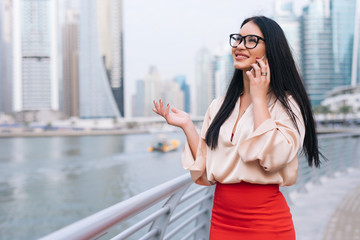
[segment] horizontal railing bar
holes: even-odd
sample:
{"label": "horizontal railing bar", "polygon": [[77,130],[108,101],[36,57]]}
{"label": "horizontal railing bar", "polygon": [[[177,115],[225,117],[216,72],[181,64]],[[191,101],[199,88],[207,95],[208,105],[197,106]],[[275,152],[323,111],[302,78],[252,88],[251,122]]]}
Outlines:
{"label": "horizontal railing bar", "polygon": [[185,240],[187,239],[200,229],[206,226],[204,225],[206,224],[201,224],[199,225],[193,229],[180,240]]}
{"label": "horizontal railing bar", "polygon": [[160,230],[158,229],[152,229],[151,231],[147,232],[144,236],[139,239],[140,240],[144,240],[149,239],[149,238],[157,235],[160,234]]}
{"label": "horizontal railing bar", "polygon": [[146,209],[180,189],[185,188],[187,185],[193,183],[190,174],[185,174],[176,178],[137,195],[131,198],[107,208],[101,211],[81,220],[41,238],[43,240],[47,240],[70,239],[74,240],[87,239],[96,236],[121,221],[126,219],[131,216],[135,215],[137,213]]}
{"label": "horizontal railing bar", "polygon": [[206,194],[208,195],[204,195],[204,196],[193,203],[180,211],[176,214],[175,213],[171,219],[170,218],[169,224],[173,223],[175,221],[182,216],[191,209],[203,202],[204,200],[212,197],[212,194]]}
{"label": "horizontal railing bar", "polygon": [[338,138],[349,137],[356,136],[360,136],[360,132],[349,132],[347,133],[336,133],[322,134],[318,134],[318,139],[327,139]]}
{"label": "horizontal railing bar", "polygon": [[125,239],[125,238],[130,236],[136,232],[153,221],[158,217],[170,211],[171,210],[169,206],[167,206],[160,209],[153,213],[149,216],[137,223],[133,225],[116,236],[110,239],[113,240]]}
{"label": "horizontal railing bar", "polygon": [[190,192],[183,196],[179,202],[179,204],[186,201],[187,200],[193,196],[207,189],[209,187],[201,187],[199,188],[198,188]]}
{"label": "horizontal railing bar", "polygon": [[209,211],[206,209],[204,209],[198,212],[194,215],[187,219],[175,228],[165,236],[165,239],[169,239],[170,238],[177,233],[184,227],[192,221],[196,219],[196,218],[202,214],[203,214],[207,211]]}

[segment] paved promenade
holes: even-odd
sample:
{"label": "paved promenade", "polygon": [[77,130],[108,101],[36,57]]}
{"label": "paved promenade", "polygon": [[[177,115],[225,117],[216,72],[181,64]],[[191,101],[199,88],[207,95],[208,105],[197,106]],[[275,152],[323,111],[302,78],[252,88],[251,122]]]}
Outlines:
{"label": "paved promenade", "polygon": [[308,193],[291,193],[290,196],[293,202],[290,206],[293,217],[297,238],[297,240],[360,240],[360,169],[348,169],[347,173],[337,173],[334,178],[321,178],[321,185],[307,185]]}

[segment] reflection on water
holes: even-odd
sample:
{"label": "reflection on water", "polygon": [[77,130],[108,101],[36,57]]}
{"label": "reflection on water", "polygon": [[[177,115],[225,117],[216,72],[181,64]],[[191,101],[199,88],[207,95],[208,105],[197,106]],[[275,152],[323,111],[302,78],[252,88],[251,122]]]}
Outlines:
{"label": "reflection on water", "polygon": [[[36,239],[73,222],[130,197],[138,193],[185,173],[180,164],[180,158],[182,146],[176,151],[165,154],[159,153],[150,153],[146,151],[156,137],[154,134],[139,134],[135,135],[111,136],[56,137],[42,138],[8,138],[0,139],[0,239]],[[184,136],[180,133],[169,133],[167,137],[179,139],[184,143]]]}

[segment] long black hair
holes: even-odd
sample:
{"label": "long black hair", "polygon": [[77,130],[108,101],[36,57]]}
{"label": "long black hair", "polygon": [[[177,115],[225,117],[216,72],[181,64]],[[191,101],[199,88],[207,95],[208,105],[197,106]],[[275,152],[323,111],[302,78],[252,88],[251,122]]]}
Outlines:
{"label": "long black hair", "polygon": [[[254,22],[261,30],[266,42],[266,57],[271,68],[270,88],[276,97],[283,105],[297,130],[299,131],[296,121],[296,116],[289,106],[288,96],[291,95],[300,108],[305,126],[305,135],[303,147],[303,151],[307,158],[309,166],[314,166],[319,167],[320,163],[319,154],[323,157],[318,148],[318,143],[313,115],[310,101],[295,63],[284,33],[280,26],[273,20],[263,16],[255,16],[244,20],[241,27],[249,22]],[[234,109],[237,101],[243,92],[244,88],[243,77],[243,71],[236,68],[234,74],[229,86],[223,102],[219,110],[207,131],[205,140],[207,145],[213,150],[217,147],[220,127],[230,115]]]}

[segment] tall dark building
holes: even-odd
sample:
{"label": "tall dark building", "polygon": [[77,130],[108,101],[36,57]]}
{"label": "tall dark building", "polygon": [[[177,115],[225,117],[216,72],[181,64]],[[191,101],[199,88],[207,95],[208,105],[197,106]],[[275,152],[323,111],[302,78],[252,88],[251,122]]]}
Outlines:
{"label": "tall dark building", "polygon": [[97,8],[99,19],[98,18],[100,50],[110,86],[118,109],[121,116],[124,116],[124,81],[123,58],[123,48],[122,5],[122,0],[105,0],[101,1],[98,1],[98,10]]}

